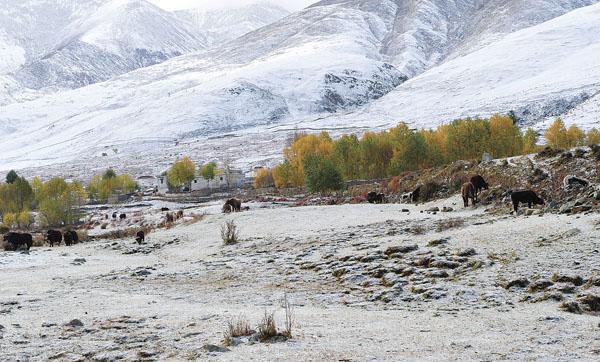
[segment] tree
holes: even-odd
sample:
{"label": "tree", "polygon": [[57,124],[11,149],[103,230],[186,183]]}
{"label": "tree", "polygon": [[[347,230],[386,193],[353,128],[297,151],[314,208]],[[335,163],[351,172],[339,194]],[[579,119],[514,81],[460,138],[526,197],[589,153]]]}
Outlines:
{"label": "tree", "polygon": [[571,147],[581,146],[585,144],[585,142],[586,136],[584,132],[574,124],[567,129],[568,148],[572,148]]}
{"label": "tree", "polygon": [[259,169],[256,173],[255,180],[254,178],[253,185],[256,190],[257,189],[269,187],[272,187],[274,184],[272,173],[270,169],[262,168],[264,169]]}
{"label": "tree", "polygon": [[538,134],[532,128],[528,128],[523,136],[523,153],[526,154],[531,154],[536,152],[538,148],[537,141],[538,143]]}
{"label": "tree", "polygon": [[12,228],[16,223],[17,218],[16,214],[9,212],[7,212],[3,214],[3,216],[2,221],[4,225],[10,228]]}
{"label": "tree", "polygon": [[136,190],[138,187],[137,183],[127,174],[118,175],[110,169],[103,174],[94,176],[89,183],[87,190],[90,198],[96,200],[106,201],[112,196],[116,194],[128,194]]}
{"label": "tree", "polygon": [[567,130],[561,118],[557,118],[545,132],[545,137],[548,145],[554,148],[567,148],[569,145]]}
{"label": "tree", "polygon": [[598,129],[594,128],[593,128],[589,130],[587,134],[587,140],[586,138],[587,145],[593,145],[600,144],[600,132]]}
{"label": "tree", "polygon": [[209,183],[215,178],[217,165],[213,162],[209,162],[204,165],[203,166],[200,172],[200,175]]}
{"label": "tree", "polygon": [[84,202],[86,197],[86,192],[82,185],[78,182],[68,183],[62,178],[54,178],[43,184],[36,194],[36,199],[38,203],[39,212],[48,226],[65,226],[74,224],[79,220],[80,214],[80,208]]}
{"label": "tree", "polygon": [[11,184],[15,182],[18,177],[17,173],[13,170],[10,170],[6,176],[6,183]]}
{"label": "tree", "polygon": [[275,183],[275,187],[279,189],[284,188],[290,188],[295,186],[294,181],[294,172],[291,165],[288,160],[284,160],[281,164],[277,165],[272,171],[272,175]]}
{"label": "tree", "polygon": [[340,172],[337,168],[332,160],[324,158],[323,156],[315,155],[310,155],[305,160],[304,169],[306,180],[306,186],[310,192],[320,192],[341,190],[346,186]]}
{"label": "tree", "polygon": [[16,222],[19,228],[26,229],[28,229],[31,224],[31,214],[28,210],[24,210],[16,216]]}
{"label": "tree", "polygon": [[175,162],[172,166],[167,173],[167,181],[169,185],[178,189],[192,182],[196,176],[196,166],[190,158],[186,156],[182,159]]}
{"label": "tree", "polygon": [[519,154],[521,154],[523,150],[523,138],[520,129],[510,116],[504,116],[497,114],[491,117],[489,121],[490,137],[490,151],[495,158],[503,158]]}

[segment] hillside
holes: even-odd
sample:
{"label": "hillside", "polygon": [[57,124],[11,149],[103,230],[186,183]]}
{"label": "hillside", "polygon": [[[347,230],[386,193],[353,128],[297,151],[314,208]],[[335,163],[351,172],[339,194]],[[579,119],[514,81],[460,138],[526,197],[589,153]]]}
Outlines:
{"label": "hillside", "polygon": [[104,1],[90,0],[71,2],[54,0],[32,1],[16,1],[12,6],[0,12],[0,23],[2,27],[0,34],[0,46],[6,50],[0,60],[0,72],[8,79],[4,91],[0,91],[0,105],[26,99],[28,93],[36,92],[40,95],[57,91],[77,88],[107,80],[115,76],[140,68],[159,63],[175,56],[206,48],[207,39],[173,15],[145,1],[133,0],[120,0]]}
{"label": "hillside", "polygon": [[176,16],[188,22],[200,33],[207,37],[208,46],[218,46],[237,38],[245,34],[275,22],[290,14],[286,9],[270,3],[258,3],[240,7],[221,9],[205,10],[200,8],[175,11]]}
{"label": "hillside", "polygon": [[[474,4],[461,1],[356,1],[323,1],[208,51],[184,55],[157,65],[137,70],[104,82],[30,102],[1,107],[0,127],[11,138],[0,146],[2,167],[17,168],[58,164],[76,160],[99,167],[106,163],[131,164],[130,160],[144,154],[154,169],[161,169],[166,161],[182,153],[200,155],[201,159],[220,158],[225,151],[241,163],[257,163],[277,157],[288,132],[295,130],[317,130],[325,128],[348,131],[386,127],[402,120],[420,127],[449,121],[459,116],[473,116],[515,110],[526,125],[544,122],[550,116],[571,114],[598,90],[598,74],[592,60],[597,51],[599,4],[569,11],[596,1],[578,0],[545,0],[524,6],[521,1],[492,0]],[[108,149],[118,148],[120,153],[103,160],[96,159]]]}

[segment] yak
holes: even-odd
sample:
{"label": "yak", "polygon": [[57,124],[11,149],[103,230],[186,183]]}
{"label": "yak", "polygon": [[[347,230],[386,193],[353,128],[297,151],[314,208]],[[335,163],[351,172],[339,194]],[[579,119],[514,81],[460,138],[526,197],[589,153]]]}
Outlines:
{"label": "yak", "polygon": [[373,192],[368,193],[367,197],[367,201],[372,204],[377,203],[375,204],[379,204],[384,203],[385,197],[386,196],[382,193],[378,193],[373,191]]}
{"label": "yak", "polygon": [[70,246],[76,244],[78,241],[78,236],[76,232],[74,231],[68,230],[66,231],[65,231],[63,235],[64,241],[66,246]]}
{"label": "yak", "polygon": [[119,219],[122,220],[126,219],[126,215],[127,214],[123,213],[119,215]]}
{"label": "yak", "polygon": [[475,191],[475,197],[477,197],[477,196],[481,190],[487,190],[489,186],[482,176],[478,175],[474,175],[476,176],[471,177],[470,182],[474,187]]}
{"label": "yak", "polygon": [[60,244],[63,239],[63,235],[60,231],[56,230],[48,230],[46,234],[46,239],[50,246],[50,247],[54,247],[54,244],[60,245]]}
{"label": "yak", "polygon": [[22,233],[10,232],[5,234],[3,238],[5,242],[9,243],[13,250],[18,250],[24,246],[28,251],[33,244],[33,238],[31,234],[27,233]]}
{"label": "yak", "polygon": [[530,190],[524,191],[519,191],[511,193],[511,198],[515,214],[517,212],[520,203],[528,204],[528,207],[531,208],[533,204],[540,205],[545,205],[545,201],[538,196],[535,192]]}
{"label": "yak", "polygon": [[477,200],[476,199],[476,191],[475,193],[476,187],[471,182],[467,182],[462,185],[461,190],[462,198],[464,203],[464,207],[468,207],[469,205],[469,199],[473,200],[472,201],[473,206],[475,206]]}
{"label": "yak", "polygon": [[235,212],[240,212],[241,210],[242,204],[241,200],[234,198],[233,198],[226,201],[223,207],[223,211],[224,213]]}
{"label": "yak", "polygon": [[141,245],[145,240],[145,235],[144,231],[138,231],[135,239],[137,243]]}

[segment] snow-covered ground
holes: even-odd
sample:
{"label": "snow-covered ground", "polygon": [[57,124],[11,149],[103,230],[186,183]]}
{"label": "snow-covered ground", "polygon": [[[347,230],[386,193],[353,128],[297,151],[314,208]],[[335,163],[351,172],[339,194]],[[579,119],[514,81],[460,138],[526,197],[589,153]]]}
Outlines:
{"label": "snow-covered ground", "polygon": [[[214,214],[198,223],[149,234],[146,245],[138,246],[131,240],[85,243],[69,248],[35,248],[28,254],[0,253],[1,282],[0,289],[0,359],[69,360],[157,359],[162,360],[389,360],[596,360],[600,346],[597,339],[599,317],[566,313],[559,309],[560,302],[543,296],[559,295],[566,301],[578,299],[583,295],[598,293],[598,287],[580,287],[568,282],[545,283],[553,274],[599,278],[597,215],[513,217],[506,211],[493,215],[478,209],[457,207],[458,196],[427,205],[353,205],[256,210],[233,215]],[[280,328],[283,324],[281,301],[285,293],[292,304],[295,318],[292,340],[269,344],[243,343],[224,353],[204,351],[204,344],[221,344],[227,321],[243,314],[254,328],[266,311],[274,311]],[[218,237],[222,222],[233,218],[240,228],[242,243],[225,248]],[[420,213],[433,206],[451,206],[457,211],[436,214]],[[514,286],[507,290],[501,285],[522,278],[527,278],[531,288]],[[82,326],[66,326],[73,318],[82,321]],[[408,247],[395,254],[387,252],[393,247]],[[464,223],[449,222],[446,231],[438,225],[459,219]],[[431,257],[428,267],[421,261]]]}

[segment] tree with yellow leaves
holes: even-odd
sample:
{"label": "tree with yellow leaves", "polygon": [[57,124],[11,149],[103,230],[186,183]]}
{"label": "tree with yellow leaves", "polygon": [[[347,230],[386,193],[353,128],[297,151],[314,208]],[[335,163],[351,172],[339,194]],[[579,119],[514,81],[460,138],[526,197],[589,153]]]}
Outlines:
{"label": "tree with yellow leaves", "polygon": [[262,168],[257,171],[253,182],[253,185],[255,189],[265,188],[274,186],[274,182],[272,172],[270,169]]}
{"label": "tree with yellow leaves", "polygon": [[586,138],[586,141],[587,145],[593,145],[600,144],[600,132],[597,128],[593,128],[588,131]]}
{"label": "tree with yellow leaves", "polygon": [[187,156],[176,161],[171,167],[167,173],[167,181],[170,186],[179,189],[185,185],[191,183],[196,176],[196,167],[193,161]]}
{"label": "tree with yellow leaves", "polygon": [[495,158],[502,158],[514,155],[521,154],[523,150],[523,137],[520,130],[511,117],[495,114],[489,119],[490,139],[490,151]]}
{"label": "tree with yellow leaves", "polygon": [[569,139],[565,125],[561,118],[557,118],[550,126],[546,131],[544,136],[549,146],[555,148],[569,148]]}
{"label": "tree with yellow leaves", "polygon": [[539,147],[537,144],[538,140],[538,134],[532,128],[528,128],[523,136],[523,154],[531,154],[537,152]]}
{"label": "tree with yellow leaves", "polygon": [[572,147],[581,146],[585,144],[586,136],[584,132],[574,124],[572,124],[567,130],[567,135],[568,143],[567,147],[572,148]]}

